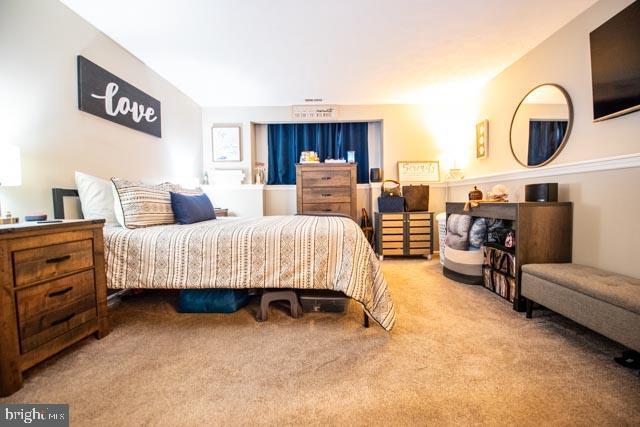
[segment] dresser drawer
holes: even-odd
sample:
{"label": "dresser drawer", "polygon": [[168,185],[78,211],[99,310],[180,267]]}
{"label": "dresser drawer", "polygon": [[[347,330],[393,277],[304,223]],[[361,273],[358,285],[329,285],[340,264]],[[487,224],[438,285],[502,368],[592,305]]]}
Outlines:
{"label": "dresser drawer", "polygon": [[44,312],[49,311],[68,304],[81,298],[95,293],[94,270],[90,270],[68,276],[39,285],[16,291],[18,315],[21,320],[26,320],[37,316]]}
{"label": "dresser drawer", "polygon": [[93,247],[91,239],[78,241],[13,252],[13,262],[15,278],[15,286],[21,286],[52,278],[93,266]]}
{"label": "dresser drawer", "polygon": [[303,191],[303,203],[351,203],[351,187],[327,187],[325,188],[305,188]]}
{"label": "dresser drawer", "polygon": [[351,172],[348,170],[313,170],[311,171],[304,171],[302,174],[302,183],[303,187],[339,187],[343,186],[348,187],[351,185]]}
{"label": "dresser drawer", "polygon": [[351,203],[304,203],[303,206],[303,213],[338,213],[343,214],[349,216],[351,215]]}
{"label": "dresser drawer", "polygon": [[23,320],[19,318],[19,326],[21,342],[21,349],[24,354],[65,333],[97,317],[95,295],[92,294],[71,303],[40,314],[32,318]]}

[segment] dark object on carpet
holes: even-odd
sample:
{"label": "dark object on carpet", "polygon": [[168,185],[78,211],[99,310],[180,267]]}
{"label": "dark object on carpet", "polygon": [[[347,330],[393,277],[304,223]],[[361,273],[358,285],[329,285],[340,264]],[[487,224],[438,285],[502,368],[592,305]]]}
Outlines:
{"label": "dark object on carpet", "polygon": [[341,313],[345,312],[349,299],[342,292],[319,290],[300,291],[300,304],[301,302],[303,312],[322,312]]}
{"label": "dark object on carpet", "polygon": [[268,321],[269,306],[272,302],[279,301],[288,301],[290,305],[291,315],[294,318],[298,318],[302,317],[302,310],[296,292],[293,290],[279,290],[275,291],[265,290],[262,295],[260,305],[260,309],[257,314],[256,319],[259,321]]}
{"label": "dark object on carpet", "polygon": [[180,291],[179,300],[179,311],[185,313],[231,313],[248,304],[249,300],[248,290],[239,289],[189,289]]}
{"label": "dark object on carpet", "polygon": [[616,363],[627,368],[634,369],[640,369],[640,353],[632,350],[627,350],[629,351],[624,351],[621,357],[615,357],[614,359]]}

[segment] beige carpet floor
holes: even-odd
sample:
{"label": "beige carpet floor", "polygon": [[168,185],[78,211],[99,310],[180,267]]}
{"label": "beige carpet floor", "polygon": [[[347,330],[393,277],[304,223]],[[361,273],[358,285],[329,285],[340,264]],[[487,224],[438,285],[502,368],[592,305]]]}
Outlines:
{"label": "beige carpet floor", "polygon": [[26,373],[24,389],[0,402],[69,402],[73,425],[273,425],[278,424],[437,425],[640,425],[640,379],[636,372],[617,366],[612,360],[622,347],[553,313],[538,311],[531,322],[512,310],[507,303],[482,288],[462,285],[443,278],[437,261],[411,260],[384,260],[383,267],[399,312],[396,328],[389,334],[377,326],[365,330],[361,325],[361,309],[353,302],[345,315],[310,314],[301,319],[291,319],[284,311],[272,310],[269,323],[254,322],[255,305],[230,315],[176,314],[174,294],[150,293],[127,299],[112,311],[112,333],[101,341],[90,338]]}

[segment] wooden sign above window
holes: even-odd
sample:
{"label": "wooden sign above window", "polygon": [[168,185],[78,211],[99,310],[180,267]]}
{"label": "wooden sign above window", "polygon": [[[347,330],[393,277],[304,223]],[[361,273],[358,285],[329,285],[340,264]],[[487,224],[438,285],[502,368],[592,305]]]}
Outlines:
{"label": "wooden sign above window", "polygon": [[338,118],[338,105],[292,105],[292,120],[329,120]]}
{"label": "wooden sign above window", "polygon": [[82,56],[77,56],[78,76],[78,106],[81,110],[130,128],[156,136],[161,138],[161,102],[90,61]]}

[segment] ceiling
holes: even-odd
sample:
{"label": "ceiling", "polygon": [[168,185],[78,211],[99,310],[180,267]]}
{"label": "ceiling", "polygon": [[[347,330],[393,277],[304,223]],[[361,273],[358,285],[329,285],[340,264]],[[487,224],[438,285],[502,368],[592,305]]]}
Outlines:
{"label": "ceiling", "polygon": [[596,1],[592,0],[325,0],[318,1],[286,0],[62,0],[66,5],[132,53],[202,106],[261,105],[287,105],[304,103],[305,98],[322,98],[325,103],[350,104],[412,103],[428,103],[429,89],[442,84],[474,84],[488,80],[560,28]]}

